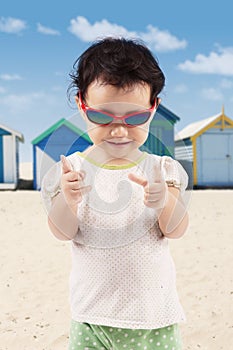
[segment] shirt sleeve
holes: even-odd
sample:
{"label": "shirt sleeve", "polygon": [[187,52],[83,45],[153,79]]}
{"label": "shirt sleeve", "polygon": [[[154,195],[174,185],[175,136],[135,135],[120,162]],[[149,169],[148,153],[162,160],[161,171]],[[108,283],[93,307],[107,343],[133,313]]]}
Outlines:
{"label": "shirt sleeve", "polygon": [[163,156],[162,159],[162,169],[165,180],[167,182],[168,186],[172,186],[180,189],[181,193],[184,193],[188,185],[188,176],[186,172],[180,163],[172,158],[167,156]]}

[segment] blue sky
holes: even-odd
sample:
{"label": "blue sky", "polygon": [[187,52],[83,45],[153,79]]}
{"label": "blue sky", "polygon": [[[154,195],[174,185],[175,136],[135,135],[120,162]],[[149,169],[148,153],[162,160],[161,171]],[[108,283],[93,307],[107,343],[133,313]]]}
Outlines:
{"label": "blue sky", "polygon": [[[161,95],[163,105],[179,116],[181,120],[176,125],[177,132],[191,123],[220,113],[223,105],[227,116],[233,119],[233,23],[232,19],[233,7],[230,1],[223,0],[215,5],[211,0],[193,2],[185,1],[167,1],[145,0],[140,2],[119,0],[114,2],[106,1],[43,1],[9,1],[1,3],[0,18],[0,123],[23,133],[26,142],[20,145],[20,161],[32,161],[31,141],[49,127],[61,118],[68,118],[76,112],[75,107],[70,105],[67,99],[66,92],[69,82],[69,74],[76,59],[96,38],[111,34],[143,39],[158,59],[166,77],[166,85]],[[80,128],[85,127],[80,119]]]}

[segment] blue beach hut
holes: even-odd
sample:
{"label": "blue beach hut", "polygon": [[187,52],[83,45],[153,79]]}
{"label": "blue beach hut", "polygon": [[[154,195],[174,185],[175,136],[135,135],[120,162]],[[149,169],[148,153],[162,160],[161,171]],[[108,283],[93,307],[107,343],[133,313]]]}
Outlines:
{"label": "blue beach hut", "polygon": [[0,124],[0,189],[16,189],[18,184],[19,176],[19,142],[24,142],[23,134],[8,127]]}
{"label": "blue beach hut", "polygon": [[158,108],[150,125],[149,134],[147,140],[141,148],[142,151],[146,151],[149,153],[161,155],[166,155],[170,156],[174,158],[175,143],[174,140],[174,131],[175,125],[180,119],[178,116],[161,104],[160,104]]}
{"label": "blue beach hut", "polygon": [[181,162],[188,161],[192,163],[192,169],[193,187],[233,187],[233,120],[226,116],[223,107],[222,112],[214,116],[188,125],[175,136],[175,158]]}
{"label": "blue beach hut", "polygon": [[61,119],[53,125],[32,141],[33,149],[33,188],[39,190],[41,185],[41,181],[43,177],[50,167],[60,160],[60,154],[66,155],[66,156],[76,151],[82,151],[88,147],[92,143],[88,135],[72,123],[65,119]]}

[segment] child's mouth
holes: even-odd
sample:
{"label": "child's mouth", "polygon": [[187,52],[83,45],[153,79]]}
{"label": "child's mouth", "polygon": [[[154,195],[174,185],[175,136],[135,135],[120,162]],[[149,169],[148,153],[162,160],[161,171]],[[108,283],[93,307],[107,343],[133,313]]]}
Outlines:
{"label": "child's mouth", "polygon": [[109,141],[105,141],[109,144],[117,147],[122,147],[130,144],[131,142],[132,141],[121,142]]}

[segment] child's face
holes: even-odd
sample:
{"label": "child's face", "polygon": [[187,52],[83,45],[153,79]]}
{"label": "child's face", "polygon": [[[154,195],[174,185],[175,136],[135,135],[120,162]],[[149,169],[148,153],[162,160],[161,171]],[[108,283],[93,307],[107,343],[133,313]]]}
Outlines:
{"label": "child's face", "polygon": [[[125,158],[130,159],[130,156],[135,153],[141,145],[143,145],[148,136],[150,122],[152,121],[153,115],[150,118],[145,124],[134,127],[129,127],[120,120],[115,119],[110,125],[104,126],[95,124],[89,121],[86,115],[81,111],[86,121],[88,134],[95,146],[99,146],[106,154],[109,158]],[[120,89],[110,85],[101,85],[101,82],[93,82],[88,88],[84,103],[89,107],[95,108],[99,110],[104,110],[117,116],[122,116],[132,112],[148,109],[151,107],[150,100],[150,87],[147,85],[141,85],[139,84],[131,88],[124,89]],[[78,97],[76,102],[79,103]]]}

